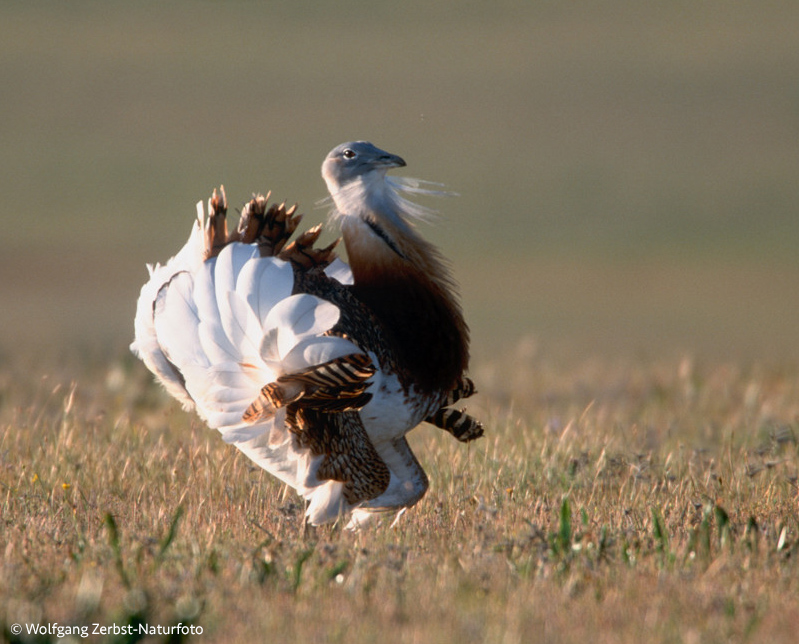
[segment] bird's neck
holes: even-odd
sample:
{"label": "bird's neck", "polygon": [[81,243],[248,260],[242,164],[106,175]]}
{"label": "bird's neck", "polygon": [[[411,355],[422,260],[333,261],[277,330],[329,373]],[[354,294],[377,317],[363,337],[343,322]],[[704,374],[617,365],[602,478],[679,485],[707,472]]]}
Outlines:
{"label": "bird's neck", "polygon": [[449,272],[438,250],[419,236],[401,217],[370,211],[343,218],[342,231],[354,279],[353,292],[374,314],[381,323],[394,347],[401,379],[405,376],[407,386],[414,385],[422,392],[451,391],[468,365],[468,332]]}

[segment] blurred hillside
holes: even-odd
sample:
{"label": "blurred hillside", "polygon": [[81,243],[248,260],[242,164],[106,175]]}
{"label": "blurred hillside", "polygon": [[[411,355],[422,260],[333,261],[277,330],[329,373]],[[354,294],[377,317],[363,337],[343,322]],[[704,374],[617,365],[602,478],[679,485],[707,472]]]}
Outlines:
{"label": "blurred hillside", "polygon": [[326,216],[314,203],[326,194],[318,169],[327,150],[346,139],[367,139],[406,158],[405,174],[443,183],[461,196],[429,203],[444,219],[424,231],[453,259],[480,359],[527,338],[542,351],[560,355],[689,353],[748,358],[799,359],[794,329],[799,307],[793,294],[799,275],[794,249],[799,236],[799,84],[799,7],[791,3],[604,3],[602,7],[548,2],[380,3],[352,0],[318,7],[315,3],[194,2],[156,3],[89,2],[4,4],[0,9],[5,38],[0,39],[1,124],[0,179],[7,220],[0,242],[0,349],[57,350],[68,343],[116,350],[130,340],[134,302],[148,262],[167,259],[187,237],[195,203],[223,182],[233,203],[242,203],[252,191],[272,189],[275,197],[299,202],[312,223]]}

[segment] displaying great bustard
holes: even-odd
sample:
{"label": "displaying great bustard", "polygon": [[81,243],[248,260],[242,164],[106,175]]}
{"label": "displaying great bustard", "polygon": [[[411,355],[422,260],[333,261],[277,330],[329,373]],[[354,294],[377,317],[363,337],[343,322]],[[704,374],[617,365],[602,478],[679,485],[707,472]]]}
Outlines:
{"label": "displaying great bustard", "polygon": [[206,213],[198,202],[196,220],[187,244],[164,265],[149,266],[150,279],[142,288],[136,313],[134,351],[174,397],[199,415],[256,463],[298,491],[307,501],[307,521],[317,525],[350,515],[350,527],[363,523],[371,514],[415,505],[429,487],[427,478],[404,436],[422,421],[430,422],[465,442],[483,435],[481,423],[449,405],[475,391],[465,374],[469,357],[469,336],[448,268],[438,250],[418,234],[410,221],[424,211],[400,194],[411,185],[385,177],[389,169],[406,165],[402,159],[365,142],[342,143],[328,154],[322,167],[349,258],[349,267],[334,255],[333,246],[313,248],[322,226],[314,227],[287,245],[301,218],[294,207],[267,204],[268,197],[256,196],[244,208],[236,231],[227,232],[225,191],[214,191]]}

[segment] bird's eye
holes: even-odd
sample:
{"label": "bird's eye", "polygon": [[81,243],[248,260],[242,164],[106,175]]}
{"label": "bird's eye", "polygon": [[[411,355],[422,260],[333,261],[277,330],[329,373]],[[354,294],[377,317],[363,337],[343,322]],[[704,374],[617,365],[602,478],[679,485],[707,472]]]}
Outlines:
{"label": "bird's eye", "polygon": [[352,149],[346,148],[342,153],[345,159],[353,159],[356,155],[356,154]]}

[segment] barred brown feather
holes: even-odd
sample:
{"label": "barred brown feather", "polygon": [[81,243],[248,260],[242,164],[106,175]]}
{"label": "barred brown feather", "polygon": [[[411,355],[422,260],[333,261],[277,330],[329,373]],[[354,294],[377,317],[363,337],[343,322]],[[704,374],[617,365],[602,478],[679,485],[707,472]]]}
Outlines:
{"label": "barred brown feather", "polygon": [[204,259],[209,259],[217,256],[227,244],[233,241],[229,236],[226,222],[227,206],[227,201],[224,186],[220,186],[219,192],[215,188],[208,203],[209,211],[209,217],[206,223],[204,233],[205,240]]}
{"label": "barred brown feather", "polygon": [[443,407],[426,419],[426,421],[446,431],[454,436],[459,442],[468,442],[484,435],[484,429],[482,423],[469,415],[463,410],[456,410]]}
{"label": "barred brown feather", "polygon": [[324,460],[317,473],[321,477],[344,482],[343,494],[348,503],[353,504],[366,500],[375,498],[385,491],[390,481],[390,471],[370,440],[357,413],[346,413],[336,414],[337,423],[325,422],[325,413],[315,410],[290,408],[288,421],[301,443],[310,448],[312,453],[325,455]]}
{"label": "barred brown feather", "polygon": [[373,375],[377,371],[367,354],[349,354],[298,373],[281,376],[277,381],[292,380],[320,387],[339,387],[343,388],[353,385],[358,385]]}
{"label": "barred brown feather", "polygon": [[297,269],[306,270],[319,266],[325,267],[338,257],[333,251],[340,241],[339,237],[326,247],[320,249],[312,247],[320,236],[322,228],[320,224],[303,233],[280,252],[279,258],[291,262]]}
{"label": "barred brown feather", "polygon": [[279,408],[299,401],[303,407],[335,412],[359,410],[371,400],[372,395],[365,391],[371,383],[364,382],[377,371],[366,354],[349,354],[321,364],[301,372],[280,376],[277,381],[264,386],[256,400],[245,411],[241,419],[250,424],[271,418]]}
{"label": "barred brown feather", "polygon": [[463,376],[454,389],[448,394],[442,407],[447,407],[464,398],[468,398],[476,393],[476,388],[473,381],[470,378]]}
{"label": "barred brown feather", "polygon": [[266,420],[272,417],[278,409],[294,402],[303,396],[304,392],[302,388],[295,383],[278,381],[266,385],[262,388],[258,397],[245,411],[242,417],[242,421],[252,424],[259,421]]}
{"label": "barred brown feather", "polygon": [[285,244],[297,228],[304,215],[296,213],[297,208],[296,204],[286,210],[285,203],[268,205],[270,193],[265,196],[260,194],[254,195],[248,203],[244,206],[239,223],[236,238],[244,243],[257,243],[262,257],[274,257],[280,254]]}
{"label": "barred brown feather", "polygon": [[364,390],[372,383],[368,383],[360,389],[355,391],[337,390],[319,390],[301,399],[297,404],[304,408],[310,408],[332,412],[355,411],[362,409],[372,398],[372,394]]}

